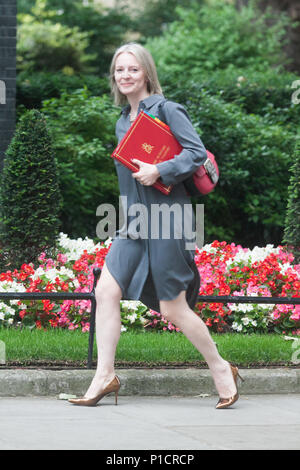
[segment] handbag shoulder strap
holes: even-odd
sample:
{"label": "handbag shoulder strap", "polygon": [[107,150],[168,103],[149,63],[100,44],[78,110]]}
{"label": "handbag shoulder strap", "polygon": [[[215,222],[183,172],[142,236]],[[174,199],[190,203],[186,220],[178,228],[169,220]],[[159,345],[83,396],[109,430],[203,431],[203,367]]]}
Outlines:
{"label": "handbag shoulder strap", "polygon": [[[191,175],[183,181],[183,184],[188,195],[199,195],[198,191],[195,191],[195,189],[193,181],[193,175]],[[169,124],[167,122],[166,115],[164,110],[164,106],[168,100],[164,99],[159,103],[158,107],[159,111],[159,119],[162,120],[165,124]]]}
{"label": "handbag shoulder strap", "polygon": [[158,106],[159,114],[159,119],[160,119],[166,124],[167,124],[166,120],[166,115],[164,110],[164,106],[168,100],[164,98],[159,104]]}

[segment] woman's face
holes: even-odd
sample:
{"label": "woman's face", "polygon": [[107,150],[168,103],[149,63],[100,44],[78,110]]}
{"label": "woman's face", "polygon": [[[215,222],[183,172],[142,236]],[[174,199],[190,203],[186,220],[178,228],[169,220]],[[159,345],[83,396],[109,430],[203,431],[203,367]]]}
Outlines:
{"label": "woman's face", "polygon": [[145,73],[142,67],[137,60],[135,56],[132,53],[124,52],[117,57],[115,66],[115,70],[114,75],[117,86],[120,92],[128,98],[133,97],[143,99],[144,95],[148,95],[147,86],[147,78]]}

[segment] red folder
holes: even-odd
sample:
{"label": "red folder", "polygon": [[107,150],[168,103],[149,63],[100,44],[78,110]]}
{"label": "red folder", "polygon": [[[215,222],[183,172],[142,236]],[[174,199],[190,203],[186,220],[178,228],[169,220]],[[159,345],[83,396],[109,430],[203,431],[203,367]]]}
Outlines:
{"label": "red folder", "polygon": [[[132,157],[147,163],[154,164],[169,160],[182,151],[182,147],[171,132],[169,126],[153,116],[142,110],[114,151],[111,156],[119,161],[135,173],[139,170],[139,166],[131,162]],[[167,186],[162,181],[160,177],[152,186],[167,195],[171,192],[172,185]]]}

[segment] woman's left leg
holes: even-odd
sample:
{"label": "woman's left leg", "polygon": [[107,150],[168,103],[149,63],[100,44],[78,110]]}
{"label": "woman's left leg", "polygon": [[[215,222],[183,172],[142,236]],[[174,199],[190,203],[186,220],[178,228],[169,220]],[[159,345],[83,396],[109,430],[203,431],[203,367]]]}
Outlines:
{"label": "woman's left leg", "polygon": [[170,301],[160,301],[160,312],[165,318],[181,330],[184,334],[202,355],[207,363],[212,375],[215,385],[220,397],[225,398],[229,398],[236,394],[237,390],[232,374],[229,363],[221,357],[207,327],[200,317],[191,310],[186,300],[186,291],[182,291],[177,298]]}

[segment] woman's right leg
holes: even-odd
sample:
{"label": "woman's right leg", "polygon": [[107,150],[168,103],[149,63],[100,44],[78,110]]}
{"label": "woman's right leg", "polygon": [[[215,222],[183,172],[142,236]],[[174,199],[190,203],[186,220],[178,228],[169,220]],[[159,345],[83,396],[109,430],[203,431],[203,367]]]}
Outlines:
{"label": "woman's right leg", "polygon": [[97,351],[98,355],[96,372],[91,384],[85,395],[86,398],[93,398],[102,391],[115,376],[114,364],[115,360],[115,352],[120,337],[121,329],[120,306],[120,301],[122,298],[122,292],[119,285],[109,271],[105,262],[95,290],[96,302],[96,333]]}

